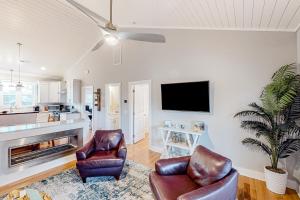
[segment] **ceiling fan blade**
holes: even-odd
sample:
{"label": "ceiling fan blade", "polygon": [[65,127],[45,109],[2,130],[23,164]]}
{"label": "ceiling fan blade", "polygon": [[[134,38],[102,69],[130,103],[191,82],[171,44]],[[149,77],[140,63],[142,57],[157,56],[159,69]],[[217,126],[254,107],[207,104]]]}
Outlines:
{"label": "ceiling fan blade", "polygon": [[92,51],[96,51],[97,50],[104,44],[105,40],[103,39],[99,41],[92,49]]}
{"label": "ceiling fan blade", "polygon": [[68,2],[79,10],[84,14],[93,20],[93,21],[99,25],[97,21],[95,21],[95,19],[99,20],[106,24],[107,23],[110,21],[101,16],[89,9],[73,0],[65,0]]}
{"label": "ceiling fan blade", "polygon": [[116,32],[115,34],[121,39],[125,39],[132,40],[148,42],[157,43],[165,43],[166,41],[165,36],[160,34],[146,33],[141,33],[123,32]]}

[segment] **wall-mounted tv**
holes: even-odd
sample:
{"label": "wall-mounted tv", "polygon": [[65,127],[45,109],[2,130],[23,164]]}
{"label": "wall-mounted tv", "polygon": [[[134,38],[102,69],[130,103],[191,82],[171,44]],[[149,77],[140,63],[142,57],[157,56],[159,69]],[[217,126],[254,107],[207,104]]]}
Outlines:
{"label": "wall-mounted tv", "polygon": [[180,83],[162,84],[161,87],[162,109],[165,110],[189,111],[210,112],[209,93],[209,81],[202,81],[200,82],[192,82]]}

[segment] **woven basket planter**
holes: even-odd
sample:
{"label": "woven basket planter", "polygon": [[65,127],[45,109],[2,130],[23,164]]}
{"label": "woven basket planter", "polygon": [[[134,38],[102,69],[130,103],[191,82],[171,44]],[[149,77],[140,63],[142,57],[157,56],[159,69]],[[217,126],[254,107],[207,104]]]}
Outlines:
{"label": "woven basket planter", "polygon": [[265,167],[264,169],[265,175],[266,184],[268,189],[273,192],[279,194],[285,194],[287,182],[288,173],[286,170],[284,174],[277,173],[269,170]]}

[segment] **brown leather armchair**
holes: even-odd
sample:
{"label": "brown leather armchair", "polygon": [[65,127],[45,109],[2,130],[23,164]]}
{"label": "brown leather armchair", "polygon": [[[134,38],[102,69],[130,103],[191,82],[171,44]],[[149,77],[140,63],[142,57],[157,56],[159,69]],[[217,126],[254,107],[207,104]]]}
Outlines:
{"label": "brown leather armchair", "polygon": [[180,157],[179,158],[163,159],[157,161],[155,166],[156,170],[149,175],[150,185],[155,198],[158,200],[235,200],[237,191],[238,174],[236,170],[232,168],[231,160],[224,157],[209,150],[202,146],[198,146],[195,150],[192,156]]}
{"label": "brown leather armchair", "polygon": [[114,176],[118,181],[119,179],[126,159],[127,151],[124,136],[121,130],[97,130],[94,136],[86,145],[76,152],[77,161],[76,165],[81,177],[85,184],[87,177],[100,176]]}

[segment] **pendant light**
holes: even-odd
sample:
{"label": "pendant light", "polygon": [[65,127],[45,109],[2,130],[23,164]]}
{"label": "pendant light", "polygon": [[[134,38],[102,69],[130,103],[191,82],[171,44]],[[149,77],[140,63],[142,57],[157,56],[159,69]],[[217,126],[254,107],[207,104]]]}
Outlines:
{"label": "pendant light", "polygon": [[19,91],[24,87],[22,83],[21,84],[20,75],[21,60],[21,48],[22,44],[21,43],[17,43],[19,51],[19,55],[18,64],[19,70],[18,68],[19,72],[19,77],[18,75],[19,78],[18,83],[16,85],[16,90]]}

